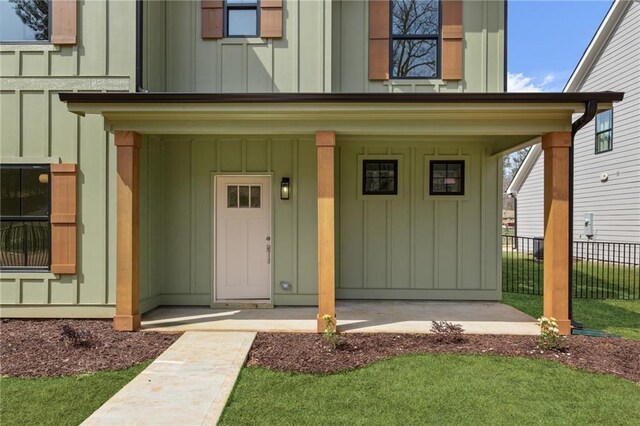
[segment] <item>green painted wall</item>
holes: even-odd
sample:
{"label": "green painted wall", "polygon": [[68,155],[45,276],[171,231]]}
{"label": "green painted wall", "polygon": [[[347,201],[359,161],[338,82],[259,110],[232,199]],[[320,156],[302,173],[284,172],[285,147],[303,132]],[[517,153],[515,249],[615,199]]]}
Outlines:
{"label": "green painted wall", "polygon": [[145,83],[150,90],[196,92],[500,92],[504,90],[504,0],[465,1],[463,12],[464,40],[464,80],[445,82],[439,79],[413,80],[368,81],[368,2],[357,0],[310,0],[298,1],[284,0],[284,35],[282,39],[228,38],[217,40],[202,40],[200,36],[200,4],[196,1],[155,1],[145,5]]}
{"label": "green painted wall", "polygon": [[[163,304],[210,305],[213,272],[212,221],[212,177],[216,174],[268,174],[272,176],[273,188],[272,244],[273,248],[273,282],[287,281],[293,284],[292,291],[283,291],[275,285],[275,302],[279,304],[312,304],[316,302],[317,285],[316,192],[316,146],[312,136],[295,138],[270,136],[241,139],[235,137],[166,136],[147,139],[142,157],[148,166],[141,177],[145,202],[141,204],[141,237],[146,253],[141,256],[143,282],[148,283],[141,291],[141,299],[145,305]],[[284,201],[279,199],[279,182],[284,175],[290,177],[292,182],[292,200]],[[143,225],[144,218],[151,222]]]}
{"label": "green painted wall", "polygon": [[[413,139],[390,138],[339,138],[336,152],[337,234],[337,297],[342,298],[409,298],[498,300],[499,296],[498,241],[498,159],[485,156],[486,144],[441,139],[429,142]],[[311,137],[283,138],[268,136],[254,138],[166,136],[150,139],[144,150],[150,166],[144,176],[148,204],[142,215],[153,222],[142,227],[141,236],[149,252],[142,257],[143,275],[154,278],[142,281],[158,285],[144,290],[144,298],[151,297],[155,303],[208,305],[211,301],[213,266],[211,188],[213,174],[272,174],[274,187],[273,199],[274,301],[277,305],[317,303],[316,192],[315,142]],[[358,162],[376,155],[400,159],[400,196],[380,198],[359,196]],[[467,195],[462,197],[429,197],[427,184],[428,159],[455,159],[467,159]],[[279,200],[277,187],[282,175],[292,178],[292,200]],[[287,292],[278,288],[279,281],[291,281],[294,290]],[[145,212],[156,212],[155,217],[148,217]]]}
{"label": "green painted wall", "polygon": [[[93,116],[81,118],[67,111],[66,106],[58,100],[58,93],[69,91],[129,91],[134,89],[132,80],[135,70],[135,1],[78,1],[78,42],[76,46],[63,47],[46,44],[0,44],[0,160],[4,163],[35,163],[70,162],[79,164],[78,247],[78,275],[60,277],[47,273],[2,273],[0,279],[0,302],[4,315],[40,316],[57,315],[80,316],[112,316],[115,297],[114,193],[108,191],[115,186],[115,149],[112,136],[105,132],[101,117]],[[12,305],[22,305],[18,311]]]}
{"label": "green painted wall", "polygon": [[146,4],[145,83],[150,90],[196,92],[331,92],[331,2],[315,0],[284,1],[284,36],[280,39],[242,38],[226,38],[218,40],[203,40],[200,35],[200,1],[154,1]]}
{"label": "green painted wall", "polygon": [[500,92],[504,90],[504,0],[487,0],[465,1],[463,9],[464,53],[464,80],[445,82],[439,79],[426,80],[422,79],[413,79],[389,81],[368,81],[368,1],[332,0],[333,21],[332,80],[334,92]]}

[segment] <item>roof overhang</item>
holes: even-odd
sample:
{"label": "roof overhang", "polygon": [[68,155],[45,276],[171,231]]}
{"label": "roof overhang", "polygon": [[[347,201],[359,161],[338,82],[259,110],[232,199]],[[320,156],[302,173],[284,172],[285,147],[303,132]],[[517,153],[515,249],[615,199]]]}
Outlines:
{"label": "roof overhang", "polygon": [[61,93],[60,98],[71,112],[82,115],[99,114],[104,117],[105,129],[109,131],[127,130],[148,134],[217,134],[221,135],[296,134],[313,133],[318,130],[332,130],[344,135],[383,135],[439,137],[458,136],[494,137],[496,152],[524,143],[550,131],[571,131],[572,114],[584,112],[586,101],[597,100],[600,110],[611,108],[612,103],[623,99],[623,94],[616,92],[594,93],[509,93],[397,94],[393,93],[337,94],[215,94],[193,93]]}

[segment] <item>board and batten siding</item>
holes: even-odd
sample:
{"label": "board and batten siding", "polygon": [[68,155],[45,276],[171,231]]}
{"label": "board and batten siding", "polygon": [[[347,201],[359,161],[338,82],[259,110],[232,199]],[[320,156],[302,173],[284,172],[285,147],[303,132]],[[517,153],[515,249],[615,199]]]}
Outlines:
{"label": "board and batten siding", "polygon": [[[500,274],[498,254],[499,161],[486,155],[483,144],[426,143],[414,140],[396,141],[338,137],[336,152],[336,193],[337,297],[342,299],[379,298],[399,299],[416,298],[498,300],[500,296]],[[214,176],[224,174],[259,174],[272,176],[273,190],[272,242],[273,246],[273,302],[277,305],[317,305],[317,196],[316,145],[312,136],[288,137],[272,135],[245,137],[167,135],[147,138],[141,158],[149,166],[142,175],[141,214],[152,221],[141,225],[141,240],[146,241],[147,253],[141,252],[141,282],[154,283],[154,287],[141,288],[141,302],[145,309],[162,304],[187,305],[206,305],[211,304],[214,273],[212,224],[213,214],[212,200]],[[402,198],[393,200],[361,199],[356,176],[360,155],[389,154],[402,159]],[[425,196],[428,159],[467,158],[467,196],[452,199]],[[283,176],[291,177],[291,200],[279,200],[278,184]],[[293,284],[290,291],[280,289],[281,280]]]}
{"label": "board and batten siding", "polygon": [[477,1],[463,1],[463,81],[444,81],[440,79],[400,79],[384,81],[370,81],[368,69],[369,15],[369,1],[334,1],[332,7],[333,34],[332,39],[332,91],[345,93],[358,92],[503,92],[504,85],[504,1],[481,0]]}
{"label": "board and batten siding", "polygon": [[331,92],[331,30],[332,2],[315,0],[307,1],[285,1],[283,3],[283,38],[240,38],[202,39],[200,30],[201,20],[200,1],[181,1],[147,2],[145,15],[145,86],[152,91],[259,93],[270,92]]}
{"label": "board and batten siding", "polygon": [[[574,240],[586,240],[583,225],[584,213],[594,213],[594,241],[633,242],[640,244],[640,49],[640,1],[633,1],[627,10],[579,87],[578,91],[625,91],[624,100],[615,104],[613,118],[613,150],[595,155],[595,119],[577,133],[575,140],[574,209]],[[543,188],[542,176],[543,158],[541,154],[518,195],[518,236],[542,236]],[[600,178],[601,173],[608,174],[608,181],[602,182]]]}
{"label": "board and batten siding", "polygon": [[[390,136],[386,138],[339,138],[336,157],[338,174],[337,232],[337,297],[351,299],[435,299],[500,300],[500,270],[498,266],[499,195],[498,186],[501,177],[498,171],[498,159],[487,156],[484,145],[459,142],[430,143],[412,140],[401,141]],[[393,158],[399,160],[399,196],[361,196],[358,162],[370,157]],[[434,197],[429,195],[429,160],[460,159],[466,160],[466,175],[465,196],[444,196]]]}
{"label": "board and batten siding", "polygon": [[59,46],[47,43],[0,44],[0,160],[4,163],[78,163],[78,193],[77,274],[61,276],[39,272],[20,273],[4,272],[0,273],[0,303],[4,315],[112,317],[115,300],[115,228],[114,193],[107,190],[115,186],[115,149],[112,135],[105,132],[101,117],[91,116],[81,118],[67,111],[65,104],[59,101],[58,93],[70,91],[96,92],[127,91],[134,89],[132,76],[135,71],[135,2],[111,1],[84,1],[78,8],[78,43],[73,46]]}

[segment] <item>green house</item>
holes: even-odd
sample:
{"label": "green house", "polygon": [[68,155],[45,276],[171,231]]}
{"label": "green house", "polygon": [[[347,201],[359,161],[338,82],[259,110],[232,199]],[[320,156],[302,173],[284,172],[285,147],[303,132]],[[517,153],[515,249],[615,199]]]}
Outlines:
{"label": "green house", "polygon": [[622,93],[505,93],[506,1],[416,0],[255,0],[150,1],[0,0],[3,23],[0,33],[0,81],[2,188],[0,303],[3,317],[114,317],[118,330],[138,329],[141,314],[162,305],[249,306],[318,305],[318,315],[335,315],[335,299],[376,299],[501,300],[501,156],[541,141],[545,152],[545,315],[557,317],[564,333],[568,332],[568,239],[569,157],[573,132],[598,111],[609,109]]}

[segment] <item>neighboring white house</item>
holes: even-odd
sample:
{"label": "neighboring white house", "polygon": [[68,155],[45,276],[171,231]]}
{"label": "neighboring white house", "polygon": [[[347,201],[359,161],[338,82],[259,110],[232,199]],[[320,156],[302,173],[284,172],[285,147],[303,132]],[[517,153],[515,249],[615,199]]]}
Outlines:
{"label": "neighboring white house", "polygon": [[[628,1],[615,0],[565,87],[564,92],[617,91],[625,92],[624,100],[616,104],[613,112],[601,113],[576,134],[574,144],[574,241],[585,240],[640,243],[640,0]],[[543,151],[538,143],[531,149],[506,192],[516,199],[516,217],[517,235],[521,237],[538,237],[543,235]],[[590,219],[590,227],[585,223],[585,219]]]}

